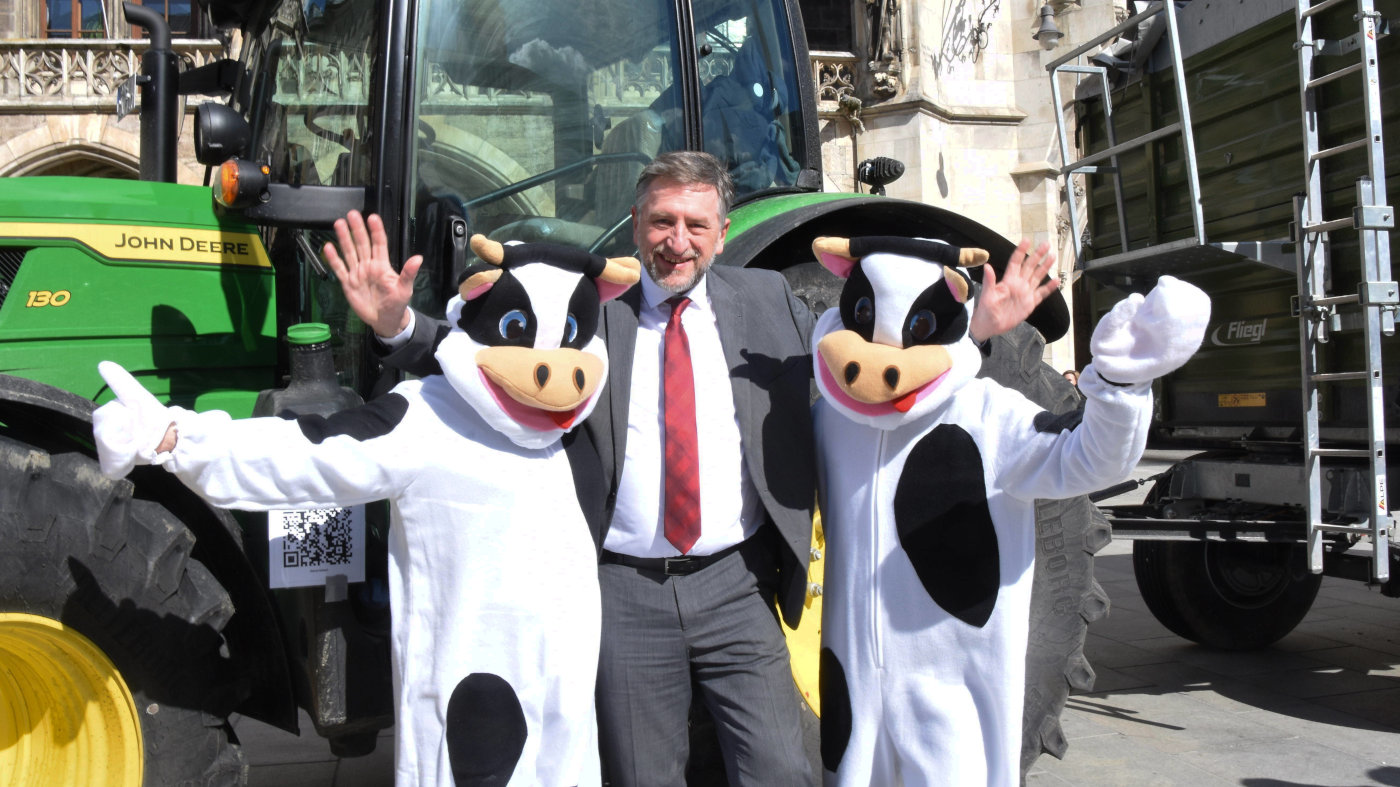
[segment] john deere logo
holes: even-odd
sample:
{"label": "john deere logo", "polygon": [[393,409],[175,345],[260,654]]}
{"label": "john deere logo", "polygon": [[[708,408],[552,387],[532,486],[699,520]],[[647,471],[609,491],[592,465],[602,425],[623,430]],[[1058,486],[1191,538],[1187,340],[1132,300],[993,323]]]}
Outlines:
{"label": "john deere logo", "polygon": [[1217,326],[1211,335],[1211,343],[1216,346],[1231,346],[1261,343],[1265,335],[1266,319],[1257,321],[1235,321]]}
{"label": "john deere logo", "polygon": [[257,234],[223,229],[140,226],[108,224],[73,224],[57,222],[0,222],[0,236],[6,237],[51,239],[71,241],[87,247],[110,260],[246,266],[270,268],[271,264]]}

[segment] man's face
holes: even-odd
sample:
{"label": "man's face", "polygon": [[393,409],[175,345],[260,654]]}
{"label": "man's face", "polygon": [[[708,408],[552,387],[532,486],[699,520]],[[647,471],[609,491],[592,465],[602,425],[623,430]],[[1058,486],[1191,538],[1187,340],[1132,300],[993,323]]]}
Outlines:
{"label": "man's face", "polygon": [[640,206],[633,208],[634,238],[644,266],[653,281],[668,292],[686,293],[700,280],[723,248],[730,220],[719,218],[719,195],[713,187],[702,185],[687,185],[660,179],[652,182]]}

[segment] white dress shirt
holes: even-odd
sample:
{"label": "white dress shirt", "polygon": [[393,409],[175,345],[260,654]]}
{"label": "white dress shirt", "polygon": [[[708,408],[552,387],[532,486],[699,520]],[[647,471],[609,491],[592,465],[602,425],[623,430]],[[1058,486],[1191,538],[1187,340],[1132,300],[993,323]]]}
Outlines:
{"label": "white dress shirt", "polygon": [[[695,387],[700,476],[701,534],[688,555],[709,555],[744,541],[759,528],[761,507],[759,497],[745,466],[728,369],[704,277],[686,296],[693,300],[680,317],[690,344]],[[663,535],[664,499],[664,414],[662,383],[664,333],[672,308],[664,302],[675,295],[660,288],[645,275],[640,280],[642,299],[632,368],[626,449],[614,513],[604,546],[609,551],[639,557],[665,557],[680,554]]]}

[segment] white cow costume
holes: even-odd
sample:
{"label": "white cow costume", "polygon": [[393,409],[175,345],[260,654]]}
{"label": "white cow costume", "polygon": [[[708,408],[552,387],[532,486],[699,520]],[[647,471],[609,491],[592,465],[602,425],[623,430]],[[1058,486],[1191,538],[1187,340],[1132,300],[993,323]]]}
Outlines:
{"label": "white cow costume", "polygon": [[1164,276],[1152,293],[1123,300],[1098,326],[1091,343],[1096,355],[1079,380],[1087,400],[1081,425],[1067,431],[1023,395],[977,376],[982,355],[967,334],[973,283],[958,266],[985,263],[988,254],[925,239],[883,238],[819,238],[812,247],[821,263],[846,280],[839,305],[820,318],[813,337],[815,376],[823,396],[815,411],[823,521],[827,540],[821,662],[822,754],[828,785],[1017,785],[1025,660],[1035,541],[1033,500],[1077,496],[1120,481],[1130,473],[1144,449],[1151,411],[1151,380],[1185,363],[1201,341],[1209,309],[1207,296],[1189,284]]}
{"label": "white cow costume", "polygon": [[[593,695],[601,616],[594,547],[560,438],[590,414],[606,378],[606,352],[595,332],[601,303],[638,281],[641,267],[634,258],[609,259],[551,244],[500,245],[476,235],[471,246],[486,263],[470,269],[447,313],[452,329],[436,352],[444,374],[407,382],[361,408],[326,417],[231,419],[224,412],[198,413],[163,407],[119,366],[103,362],[103,373],[119,398],[96,411],[95,430],[105,473],[121,477],[137,462],[161,463],[215,505],[249,510],[353,504],[389,498],[392,512],[389,552],[396,729],[396,783],[402,785],[520,784],[562,786],[600,782]],[[155,450],[172,421],[179,432],[174,450],[157,456]]]}

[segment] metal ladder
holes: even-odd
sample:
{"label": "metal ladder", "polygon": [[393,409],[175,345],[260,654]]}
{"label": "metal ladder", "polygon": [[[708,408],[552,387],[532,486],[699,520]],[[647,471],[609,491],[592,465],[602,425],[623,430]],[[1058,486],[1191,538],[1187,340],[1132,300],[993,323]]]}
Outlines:
{"label": "metal ladder", "polygon": [[[1304,469],[1307,493],[1307,539],[1310,571],[1318,574],[1323,570],[1324,537],[1330,533],[1370,537],[1374,550],[1372,576],[1379,583],[1389,578],[1389,514],[1386,501],[1385,435],[1381,362],[1381,336],[1394,334],[1398,287],[1391,274],[1388,230],[1394,226],[1394,212],[1387,203],[1376,43],[1379,19],[1372,0],[1297,0],[1297,43],[1305,154],[1306,192],[1294,199],[1298,294],[1296,312],[1300,322],[1304,424]],[[1372,469],[1370,522],[1354,524],[1323,523],[1322,460],[1329,457],[1367,458]],[[1321,447],[1319,420],[1319,389],[1345,380],[1367,383],[1367,431],[1363,447]],[[1327,108],[1320,105],[1320,88],[1348,77],[1363,82],[1365,136],[1321,149],[1318,121]],[[1328,220],[1323,214],[1323,171],[1338,155],[1364,149],[1368,164],[1367,175],[1357,180],[1355,206],[1350,216]],[[1366,367],[1363,371],[1319,372],[1319,349],[1341,325],[1343,310],[1359,310],[1364,334]],[[1361,279],[1356,293],[1330,293],[1329,233],[1354,230],[1358,233]],[[1312,32],[1318,15],[1346,4],[1355,10],[1358,33],[1340,40],[1322,40]],[[1317,58],[1347,55],[1360,53],[1350,64],[1319,74]]]}

